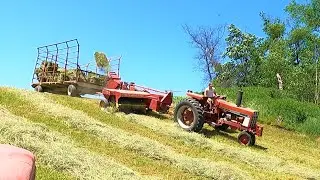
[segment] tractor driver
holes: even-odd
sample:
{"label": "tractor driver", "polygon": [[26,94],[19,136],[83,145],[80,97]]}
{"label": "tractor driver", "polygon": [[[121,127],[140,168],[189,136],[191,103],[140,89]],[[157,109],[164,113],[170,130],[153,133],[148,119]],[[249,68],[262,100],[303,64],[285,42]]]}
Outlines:
{"label": "tractor driver", "polygon": [[205,97],[208,97],[207,102],[209,103],[210,107],[211,110],[212,106],[213,99],[216,95],[216,93],[215,89],[212,85],[212,83],[209,83],[207,88],[205,89],[204,94]]}

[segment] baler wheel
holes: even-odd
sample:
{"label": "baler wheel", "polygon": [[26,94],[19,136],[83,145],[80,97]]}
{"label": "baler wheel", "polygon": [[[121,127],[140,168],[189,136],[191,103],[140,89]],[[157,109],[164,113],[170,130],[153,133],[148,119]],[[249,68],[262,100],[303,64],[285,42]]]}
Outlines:
{"label": "baler wheel", "polygon": [[108,101],[104,99],[102,101],[101,99],[99,105],[101,109],[101,110],[105,110],[106,109],[108,105]]}
{"label": "baler wheel", "polygon": [[253,140],[252,134],[246,131],[242,131],[238,136],[238,141],[241,145],[250,146],[254,145],[255,137]]}
{"label": "baler wheel", "polygon": [[201,104],[197,101],[193,99],[188,98],[181,101],[176,105],[174,113],[174,119],[184,130],[189,131],[199,132],[202,128],[204,124],[203,111]]}

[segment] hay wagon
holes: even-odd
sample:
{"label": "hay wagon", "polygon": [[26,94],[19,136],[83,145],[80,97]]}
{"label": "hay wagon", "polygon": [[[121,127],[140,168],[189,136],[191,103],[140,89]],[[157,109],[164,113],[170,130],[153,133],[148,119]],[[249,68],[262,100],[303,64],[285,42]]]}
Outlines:
{"label": "hay wagon", "polygon": [[[77,97],[87,94],[96,94],[96,92],[101,91],[105,84],[106,80],[106,73],[100,73],[99,69],[95,63],[88,63],[84,65],[79,65],[79,44],[77,39],[67,41],[53,44],[40,47],[37,48],[38,54],[35,66],[31,85],[35,91],[42,92],[47,92],[57,94],[62,94]],[[110,64],[109,68],[116,68],[119,73],[119,69],[120,61],[121,57],[113,59],[108,59]]]}

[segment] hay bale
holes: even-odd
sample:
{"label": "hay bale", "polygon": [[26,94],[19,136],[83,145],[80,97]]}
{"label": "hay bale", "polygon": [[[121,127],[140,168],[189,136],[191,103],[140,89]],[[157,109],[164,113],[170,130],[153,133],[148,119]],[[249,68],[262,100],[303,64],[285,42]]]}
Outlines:
{"label": "hay bale", "polygon": [[42,61],[40,68],[40,69],[45,71],[46,72],[54,72],[58,71],[58,64],[56,63],[44,60],[45,61]]}
{"label": "hay bale", "polygon": [[108,71],[110,67],[109,61],[105,54],[102,52],[95,52],[94,55],[97,66],[100,70],[104,71]]}

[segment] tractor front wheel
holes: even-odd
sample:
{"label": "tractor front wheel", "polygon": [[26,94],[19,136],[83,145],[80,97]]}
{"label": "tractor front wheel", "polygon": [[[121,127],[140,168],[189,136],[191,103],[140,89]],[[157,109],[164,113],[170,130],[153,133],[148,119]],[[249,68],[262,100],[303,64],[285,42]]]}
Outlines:
{"label": "tractor front wheel", "polygon": [[202,128],[204,124],[203,111],[201,104],[197,101],[193,99],[188,98],[179,102],[176,106],[174,112],[174,119],[184,130],[189,131],[199,132]]}
{"label": "tractor front wheel", "polygon": [[255,136],[251,133],[246,131],[242,131],[238,136],[238,141],[241,145],[250,146],[254,145],[255,143]]}

